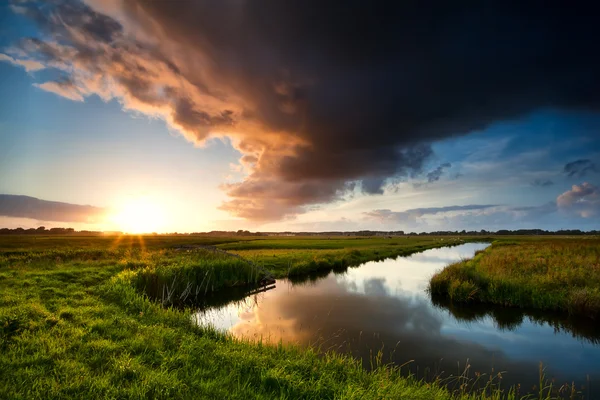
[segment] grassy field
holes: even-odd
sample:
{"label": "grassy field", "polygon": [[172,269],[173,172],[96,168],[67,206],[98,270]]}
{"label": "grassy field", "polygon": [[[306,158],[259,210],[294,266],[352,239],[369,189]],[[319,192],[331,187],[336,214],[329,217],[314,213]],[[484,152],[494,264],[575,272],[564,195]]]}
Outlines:
{"label": "grassy field", "polygon": [[[142,241],[137,238],[0,237],[0,399],[59,399],[222,398],[383,399],[480,399],[519,398],[514,392],[496,390],[496,376],[490,377],[486,390],[468,394],[469,385],[460,383],[456,392],[451,392],[440,382],[427,383],[403,376],[397,368],[382,365],[369,372],[362,368],[361,363],[343,355],[319,354],[318,349],[307,349],[239,340],[207,327],[196,327],[191,322],[192,309],[167,308],[148,296],[148,291],[181,276],[186,285],[177,285],[176,295],[184,294],[190,281],[203,290],[215,290],[242,282],[249,283],[259,275],[235,258],[204,250],[183,251],[173,248],[179,245],[217,244],[241,252],[251,252],[256,261],[267,260],[268,251],[274,251],[287,261],[291,260],[311,262],[312,246],[322,246],[317,254],[343,254],[356,250],[365,256],[386,254],[390,247],[397,246],[396,252],[409,252],[411,242],[415,249],[439,246],[442,242],[435,238],[407,240],[401,244],[390,244],[393,239],[365,239],[319,243],[313,239],[296,243],[287,238],[275,251],[265,248],[265,241],[256,241],[254,248],[235,249],[253,242],[234,243],[235,239],[145,237]],[[272,268],[279,275],[284,269],[284,262]],[[550,394],[542,391],[539,398],[550,399]]]}
{"label": "grassy field", "polygon": [[464,243],[468,239],[448,238],[414,237],[413,238],[357,238],[307,239],[303,238],[295,239],[268,239],[220,244],[219,248],[238,254],[248,259],[261,264],[276,277],[301,276],[322,271],[340,270],[369,261],[407,255],[432,248]]}
{"label": "grassy field", "polygon": [[478,302],[536,309],[566,311],[573,314],[596,318],[600,317],[600,240],[596,238],[585,238],[581,239],[554,239],[514,242],[496,242],[489,248],[479,253],[472,259],[449,266],[431,278],[429,289],[432,295],[446,297],[455,302]]}
{"label": "grassy field", "polygon": [[231,242],[239,242],[253,239],[244,237],[235,238],[192,236],[155,236],[151,235],[141,236],[134,235],[112,236],[69,236],[49,235],[45,236],[29,235],[8,235],[0,237],[0,250],[4,254],[18,252],[34,252],[64,250],[72,251],[91,250],[101,251],[135,249],[142,250],[165,249],[189,245],[212,245],[225,244]]}

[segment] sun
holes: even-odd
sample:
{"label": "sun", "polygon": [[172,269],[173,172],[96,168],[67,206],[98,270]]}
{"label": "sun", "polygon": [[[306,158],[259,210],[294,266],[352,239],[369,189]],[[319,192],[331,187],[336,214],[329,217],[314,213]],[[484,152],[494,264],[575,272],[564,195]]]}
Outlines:
{"label": "sun", "polygon": [[113,216],[113,221],[118,229],[126,233],[132,233],[137,234],[157,232],[164,230],[165,216],[163,207],[157,202],[145,197],[139,197],[141,198],[129,199],[121,205]]}

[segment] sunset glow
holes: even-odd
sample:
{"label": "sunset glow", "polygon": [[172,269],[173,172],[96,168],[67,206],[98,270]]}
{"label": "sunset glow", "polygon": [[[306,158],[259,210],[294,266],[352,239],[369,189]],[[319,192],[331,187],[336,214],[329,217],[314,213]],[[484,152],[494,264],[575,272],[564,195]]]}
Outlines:
{"label": "sunset glow", "polygon": [[165,220],[165,212],[163,207],[157,201],[144,197],[139,198],[134,198],[127,201],[118,209],[111,219],[117,229],[127,233],[134,233],[138,234],[143,233],[160,232],[164,230]]}
{"label": "sunset glow", "polygon": [[[544,13],[533,29],[527,16],[540,14],[535,4],[503,5],[494,13],[486,5],[462,6],[450,15],[409,7],[403,2],[363,8],[360,2],[325,7],[319,2],[260,2],[218,1],[218,7],[202,0],[181,2],[129,0],[0,0],[3,34],[0,38],[0,71],[4,100],[0,109],[0,226],[9,228],[68,227],[78,230],[174,233],[247,230],[264,232],[401,231],[409,232],[526,229],[597,229],[600,212],[600,117],[597,86],[600,58],[587,49],[595,48],[596,13]],[[358,19],[366,24],[356,29]],[[427,34],[417,35],[427,25]]]}

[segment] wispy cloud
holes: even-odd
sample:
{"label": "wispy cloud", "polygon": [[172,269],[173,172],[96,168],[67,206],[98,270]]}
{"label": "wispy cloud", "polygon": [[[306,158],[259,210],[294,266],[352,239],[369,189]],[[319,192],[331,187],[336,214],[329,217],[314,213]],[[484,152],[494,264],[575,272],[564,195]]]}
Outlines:
{"label": "wispy cloud", "polygon": [[444,163],[439,166],[435,169],[431,171],[427,174],[427,179],[429,183],[435,182],[439,180],[441,177],[445,169],[452,167],[451,163]]}
{"label": "wispy cloud", "polygon": [[527,227],[532,228],[545,226],[554,229],[564,228],[561,224],[566,222],[572,224],[575,218],[579,218],[584,225],[589,225],[600,213],[600,188],[584,181],[581,185],[573,185],[571,189],[561,194],[554,200],[540,205],[528,206],[482,205],[451,206],[409,209],[404,211],[393,211],[386,208],[363,213],[366,220],[377,222],[386,229],[414,229],[418,230],[447,229],[515,229],[515,227]]}
{"label": "wispy cloud", "polygon": [[83,101],[84,99],[81,93],[76,85],[69,81],[53,81],[33,85],[41,89],[58,95],[74,101]]}
{"label": "wispy cloud", "polygon": [[567,163],[564,167],[563,171],[567,176],[572,177],[576,177],[580,178],[585,176],[590,173],[596,173],[599,171],[595,163],[588,159],[582,159]]}
{"label": "wispy cloud", "polygon": [[540,227],[545,225],[546,216],[557,211],[556,203],[552,202],[541,206],[521,207],[516,207],[493,205],[452,206],[427,209],[418,209],[395,212],[388,210],[376,210],[372,212],[365,213],[368,220],[379,222],[381,229],[393,230],[397,229],[422,231],[443,230],[478,230],[483,229],[487,230],[510,229],[525,227]]}
{"label": "wispy cloud", "polygon": [[544,179],[535,179],[531,184],[531,186],[538,187],[548,187],[554,185],[554,183],[552,180]]}
{"label": "wispy cloud", "polygon": [[498,207],[497,205],[466,205],[462,206],[448,206],[442,207],[420,208],[411,209],[403,211],[392,211],[388,209],[381,209],[363,213],[368,219],[372,219],[381,222],[393,222],[397,223],[402,222],[413,222],[422,217],[432,215],[455,212],[460,212],[491,209],[491,208]]}
{"label": "wispy cloud", "polygon": [[27,72],[36,71],[40,70],[45,68],[45,65],[39,61],[23,59],[16,59],[0,52],[0,61],[5,61],[17,66],[23,67]]}

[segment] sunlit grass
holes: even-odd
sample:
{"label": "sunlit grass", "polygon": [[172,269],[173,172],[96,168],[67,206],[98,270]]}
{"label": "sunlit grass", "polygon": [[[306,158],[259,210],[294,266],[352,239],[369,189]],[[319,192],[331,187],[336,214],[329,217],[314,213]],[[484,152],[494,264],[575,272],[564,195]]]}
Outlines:
{"label": "sunlit grass", "polygon": [[124,271],[117,276],[127,282],[139,291],[160,302],[164,305],[182,304],[202,298],[209,294],[229,288],[252,286],[256,286],[268,278],[263,269],[241,258],[233,257],[228,255],[200,249],[180,254],[174,251],[163,255],[160,260],[144,265],[140,268]]}
{"label": "sunlit grass", "polygon": [[229,243],[218,245],[218,247],[240,255],[261,264],[277,277],[300,276],[324,271],[341,270],[367,262],[406,255],[433,248],[464,243],[464,239],[450,238],[445,239],[426,237],[420,237],[409,238],[405,237],[388,239],[384,238],[358,239],[354,238],[348,239],[274,239],[247,241],[238,243]]}
{"label": "sunlit grass", "polygon": [[585,315],[596,318],[600,315],[600,239],[567,239],[517,243],[496,243],[490,248],[476,255],[473,259],[451,265],[433,277],[430,282],[430,290],[433,295],[446,296],[454,302],[487,302],[506,306],[527,307],[548,310],[558,310],[580,315]]}

